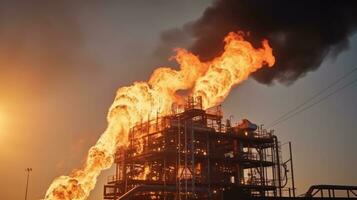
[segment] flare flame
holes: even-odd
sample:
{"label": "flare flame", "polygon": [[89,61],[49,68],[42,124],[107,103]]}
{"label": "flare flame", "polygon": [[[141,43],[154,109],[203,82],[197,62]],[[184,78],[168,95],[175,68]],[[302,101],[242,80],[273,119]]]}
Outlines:
{"label": "flare flame", "polygon": [[48,189],[45,196],[45,200],[84,200],[89,196],[90,192],[95,186],[98,177],[102,170],[110,168],[114,160],[113,156],[118,146],[126,145],[128,132],[130,127],[139,122],[146,116],[156,116],[158,111],[161,115],[165,115],[169,114],[173,103],[182,102],[184,97],[176,93],[181,90],[188,90],[192,96],[202,96],[203,107],[208,108],[219,104],[226,98],[233,86],[247,79],[251,73],[256,71],[265,65],[272,67],[275,62],[275,58],[272,53],[272,49],[266,40],[262,41],[262,47],[257,49],[252,46],[248,41],[244,40],[243,35],[239,33],[231,32],[224,39],[225,45],[224,52],[212,60],[207,62],[201,62],[199,58],[191,53],[184,49],[176,49],[176,54],[174,58],[180,66],[180,70],[175,70],[168,67],[162,67],[155,70],[151,76],[148,82],[136,82],[131,86],[119,88],[114,101],[109,110],[107,117],[108,125],[105,131],[94,146],[90,148],[86,161],[82,169],[77,170],[68,176],[61,176],[55,179]]}

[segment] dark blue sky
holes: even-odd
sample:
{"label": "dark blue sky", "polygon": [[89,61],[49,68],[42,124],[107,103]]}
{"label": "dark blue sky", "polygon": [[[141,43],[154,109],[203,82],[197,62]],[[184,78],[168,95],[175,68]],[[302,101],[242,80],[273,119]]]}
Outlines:
{"label": "dark blue sky", "polygon": [[[30,166],[34,168],[31,181],[29,199],[38,199],[42,197],[50,183],[56,176],[69,173],[74,169],[80,167],[90,146],[94,143],[106,126],[106,113],[114,97],[117,88],[128,85],[137,80],[147,80],[152,71],[158,66],[169,64],[157,53],[160,43],[160,35],[163,31],[181,26],[187,22],[198,18],[211,1],[187,1],[172,2],[162,1],[120,1],[104,3],[70,4],[54,7],[45,4],[36,14],[37,5],[23,6],[3,3],[0,21],[0,71],[0,163],[1,188],[0,199],[18,199],[23,198],[22,190],[25,185],[25,168]],[[275,127],[276,133],[282,142],[293,141],[294,161],[298,194],[303,193],[310,184],[357,184],[357,174],[354,167],[357,163],[356,151],[357,131],[356,117],[357,109],[357,83],[306,111]],[[236,121],[246,118],[259,124],[267,124],[313,95],[353,68],[357,67],[357,35],[350,37],[350,48],[335,58],[327,58],[318,70],[310,72],[289,87],[278,83],[270,86],[260,84],[250,79],[234,89],[223,105],[226,116],[233,115]],[[102,190],[107,176],[113,174],[112,169],[104,172],[90,198],[91,200],[102,199]],[[357,73],[344,81],[356,79]],[[188,46],[184,41],[180,47]]]}

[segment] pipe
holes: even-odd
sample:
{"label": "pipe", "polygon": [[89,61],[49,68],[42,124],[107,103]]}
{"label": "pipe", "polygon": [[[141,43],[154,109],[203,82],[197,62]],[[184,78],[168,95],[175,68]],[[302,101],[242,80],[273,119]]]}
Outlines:
{"label": "pipe", "polygon": [[293,175],[291,175],[292,177],[293,197],[295,197],[295,182],[294,177],[293,164],[292,151],[292,147],[291,142],[289,142],[289,146],[290,158],[291,174]]}
{"label": "pipe", "polygon": [[278,139],[276,135],[274,135],[272,136],[275,142],[276,153],[277,159],[278,175],[278,182],[279,194],[280,198],[282,196],[282,192],[281,188],[282,190],[281,181],[281,170],[280,165],[279,150]]}

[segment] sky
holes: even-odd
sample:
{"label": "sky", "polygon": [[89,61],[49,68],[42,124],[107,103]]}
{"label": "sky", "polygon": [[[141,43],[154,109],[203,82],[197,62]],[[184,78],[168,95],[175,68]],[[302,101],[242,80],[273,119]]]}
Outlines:
{"label": "sky", "polygon": [[[211,0],[193,1],[129,1],[129,0],[81,3],[36,1],[31,3],[1,0],[0,5],[0,193],[0,199],[24,199],[26,176],[25,168],[33,167],[30,179],[29,200],[43,198],[48,186],[55,177],[68,173],[82,165],[89,147],[93,145],[106,127],[106,114],[114,98],[117,88],[129,85],[134,81],[148,79],[152,71],[159,66],[176,65],[168,61],[169,49],[162,48],[161,41],[162,32],[179,27],[200,17],[206,8],[211,4]],[[298,195],[304,193],[310,184],[346,184],[357,185],[357,174],[354,167],[357,163],[356,151],[357,131],[356,117],[357,109],[357,84],[346,89],[275,127],[275,132],[282,142],[293,141],[294,167]],[[236,121],[246,118],[258,124],[268,124],[357,66],[357,35],[351,35],[349,48],[338,56],[325,59],[317,70],[310,72],[289,86],[279,83],[264,85],[250,79],[233,89],[223,105],[226,116],[233,115]],[[96,187],[91,194],[90,200],[102,199],[103,186],[108,176],[114,174],[113,169],[109,169],[100,176]],[[178,39],[174,45],[187,48],[187,43]],[[346,81],[353,80],[357,75],[352,74]]]}

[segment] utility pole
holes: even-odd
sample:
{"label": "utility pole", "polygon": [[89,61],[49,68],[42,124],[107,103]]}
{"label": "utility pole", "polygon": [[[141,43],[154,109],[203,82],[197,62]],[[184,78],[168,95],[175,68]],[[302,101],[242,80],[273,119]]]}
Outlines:
{"label": "utility pole", "polygon": [[291,173],[292,181],[293,197],[295,197],[295,182],[294,177],[293,164],[292,151],[292,147],[291,142],[289,142],[289,146],[290,160]]}
{"label": "utility pole", "polygon": [[29,179],[30,173],[32,170],[32,168],[26,168],[25,170],[27,173],[27,178],[26,187],[25,196],[25,200],[27,200],[28,189]]}

